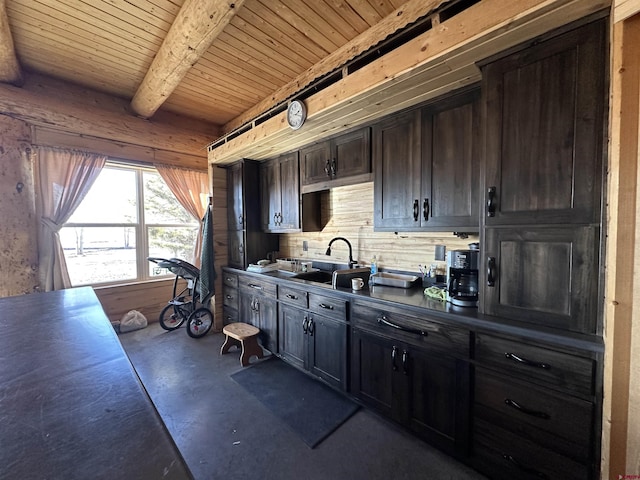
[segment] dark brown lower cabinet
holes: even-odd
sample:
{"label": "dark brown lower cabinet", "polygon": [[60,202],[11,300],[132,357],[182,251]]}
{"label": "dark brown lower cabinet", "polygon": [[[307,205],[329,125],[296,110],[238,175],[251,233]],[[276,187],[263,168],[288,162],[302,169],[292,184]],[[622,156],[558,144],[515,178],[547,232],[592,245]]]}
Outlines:
{"label": "dark brown lower cabinet", "polygon": [[596,436],[598,411],[593,380],[595,361],[586,354],[580,355],[529,344],[522,340],[477,333],[475,344],[476,365],[474,382],[473,441],[472,462],[476,468],[495,479],[558,479],[587,480],[597,478],[599,448]]}
{"label": "dark brown lower cabinet", "polygon": [[254,325],[261,330],[259,337],[264,348],[274,353],[277,353],[277,301],[258,295],[253,295],[241,294],[240,299],[240,321]]}
{"label": "dark brown lower cabinet", "polygon": [[347,326],[345,322],[281,303],[278,319],[279,337],[279,354],[286,361],[317,376],[332,386],[342,390],[346,388],[346,382]]}
{"label": "dark brown lower cabinet", "polygon": [[351,393],[364,403],[408,428],[434,445],[453,455],[465,455],[468,449],[468,443],[470,370],[468,362],[357,328],[351,328]]}

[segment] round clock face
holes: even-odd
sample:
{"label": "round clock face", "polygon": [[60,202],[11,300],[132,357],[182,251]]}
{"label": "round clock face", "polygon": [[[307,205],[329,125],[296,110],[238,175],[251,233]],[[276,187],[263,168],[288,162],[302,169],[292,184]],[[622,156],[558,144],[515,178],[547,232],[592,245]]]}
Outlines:
{"label": "round clock face", "polygon": [[287,113],[287,120],[290,127],[295,130],[299,129],[303,124],[306,119],[306,108],[303,102],[299,100],[293,100],[289,105]]}

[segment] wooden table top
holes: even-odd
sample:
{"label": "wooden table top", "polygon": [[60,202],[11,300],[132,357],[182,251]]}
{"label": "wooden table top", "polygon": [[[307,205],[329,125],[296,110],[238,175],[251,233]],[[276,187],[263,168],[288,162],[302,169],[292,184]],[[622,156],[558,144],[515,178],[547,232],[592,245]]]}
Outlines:
{"label": "wooden table top", "polygon": [[0,478],[31,479],[156,479],[191,479],[192,475],[132,367],[92,288],[85,287],[53,292],[0,298],[0,447]]}

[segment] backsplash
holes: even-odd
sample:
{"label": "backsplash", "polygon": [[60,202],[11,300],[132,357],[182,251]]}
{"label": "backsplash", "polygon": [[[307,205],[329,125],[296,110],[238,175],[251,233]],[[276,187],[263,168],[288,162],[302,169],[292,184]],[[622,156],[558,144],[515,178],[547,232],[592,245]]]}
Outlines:
{"label": "backsplash", "polygon": [[[431,232],[427,233],[405,232],[396,234],[391,232],[373,232],[373,181],[364,184],[335,188],[328,192],[328,201],[323,203],[322,215],[327,221],[323,231],[286,234],[280,235],[280,256],[347,263],[348,259],[348,248],[344,242],[337,242],[332,245],[332,254],[329,258],[325,254],[329,242],[333,237],[342,236],[349,240],[352,245],[354,260],[368,265],[375,254],[380,268],[413,272],[418,272],[418,265],[436,263],[434,259],[436,245],[445,245],[447,249],[467,249],[469,243],[478,241],[478,234],[471,235],[466,239],[459,239],[450,232]],[[309,251],[303,251],[303,244],[306,240]]]}

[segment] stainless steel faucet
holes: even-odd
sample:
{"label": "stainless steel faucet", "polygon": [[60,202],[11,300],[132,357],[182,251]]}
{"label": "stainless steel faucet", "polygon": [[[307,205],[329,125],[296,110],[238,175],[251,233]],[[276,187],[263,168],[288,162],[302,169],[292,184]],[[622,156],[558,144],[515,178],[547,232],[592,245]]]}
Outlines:
{"label": "stainless steel faucet", "polygon": [[344,241],[348,245],[349,251],[349,269],[354,268],[357,262],[353,260],[352,251],[352,246],[351,244],[346,238],[342,237],[334,237],[334,238],[330,240],[326,253],[327,256],[331,255],[331,246],[335,241],[340,240]]}

